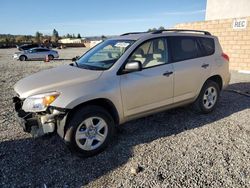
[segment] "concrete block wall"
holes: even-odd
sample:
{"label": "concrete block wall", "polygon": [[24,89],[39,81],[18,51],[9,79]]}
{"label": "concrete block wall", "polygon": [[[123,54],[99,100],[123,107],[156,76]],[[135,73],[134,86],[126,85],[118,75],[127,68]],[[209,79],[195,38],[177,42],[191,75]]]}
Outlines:
{"label": "concrete block wall", "polygon": [[243,17],[247,19],[248,25],[245,29],[238,29],[236,30],[232,27],[234,19],[228,19],[216,20],[196,22],[188,23],[184,23],[176,25],[175,28],[182,29],[206,30],[210,32],[214,35],[218,37],[222,46],[224,52],[229,55],[230,59],[230,69],[233,70],[245,70],[250,71],[250,17]]}

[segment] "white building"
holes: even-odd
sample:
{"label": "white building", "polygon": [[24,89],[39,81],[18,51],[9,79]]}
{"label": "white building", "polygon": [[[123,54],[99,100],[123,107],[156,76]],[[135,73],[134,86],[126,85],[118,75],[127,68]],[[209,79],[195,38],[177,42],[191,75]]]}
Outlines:
{"label": "white building", "polygon": [[102,40],[90,40],[90,48],[91,48],[102,42]]}
{"label": "white building", "polygon": [[83,40],[85,39],[75,38],[77,39],[67,38],[63,38],[65,39],[61,39],[57,42],[64,44],[80,43],[82,43],[82,39]]}
{"label": "white building", "polygon": [[70,38],[63,38],[65,39],[60,39],[58,42],[62,44],[83,44],[86,46],[84,47],[91,48],[95,46],[101,42],[103,41],[99,39],[83,38],[79,39],[79,38],[74,39]]}
{"label": "white building", "polygon": [[207,0],[206,15],[206,20],[210,20],[223,19],[232,18],[245,17],[250,16],[250,0]]}

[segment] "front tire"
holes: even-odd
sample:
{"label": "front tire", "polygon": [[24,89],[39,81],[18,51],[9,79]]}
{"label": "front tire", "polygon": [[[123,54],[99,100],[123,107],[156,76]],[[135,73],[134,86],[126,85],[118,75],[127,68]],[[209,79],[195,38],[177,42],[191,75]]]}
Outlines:
{"label": "front tire", "polygon": [[66,142],[67,145],[72,152],[82,157],[87,157],[95,155],[99,153],[105,149],[108,145],[113,137],[114,131],[114,121],[110,114],[106,110],[101,107],[92,105],[94,106],[88,106],[80,109],[76,111],[69,121],[68,120],[65,137],[70,138]]}
{"label": "front tire", "polygon": [[27,59],[27,57],[23,55],[22,54],[19,58],[20,61],[26,61]]}
{"label": "front tire", "polygon": [[220,96],[220,91],[219,87],[217,83],[211,80],[207,80],[209,81],[206,81],[202,88],[198,97],[194,103],[193,105],[193,109],[198,112],[200,113],[204,113],[204,114],[212,112],[216,107]]}
{"label": "front tire", "polygon": [[54,56],[52,55],[48,55],[49,60],[53,60],[54,58]]}

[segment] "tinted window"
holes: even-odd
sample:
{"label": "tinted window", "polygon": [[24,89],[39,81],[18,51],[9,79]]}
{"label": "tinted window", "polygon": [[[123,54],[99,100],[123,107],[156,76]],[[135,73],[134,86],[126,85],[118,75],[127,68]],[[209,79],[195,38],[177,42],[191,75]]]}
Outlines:
{"label": "tinted window", "polygon": [[45,52],[50,50],[44,49],[37,49],[37,52]]}
{"label": "tinted window", "polygon": [[168,58],[167,49],[165,42],[165,39],[161,38],[156,38],[158,39],[153,39],[146,42],[142,44],[133,52],[128,61],[130,62],[136,60],[136,61],[140,61],[142,64],[143,68],[147,68],[163,64],[165,64],[168,62]]}
{"label": "tinted window", "polygon": [[36,49],[32,49],[28,51],[31,53],[34,53],[38,51]]}
{"label": "tinted window", "polygon": [[19,47],[25,50],[29,49],[40,46],[37,44],[32,44],[28,45],[23,45]]}
{"label": "tinted window", "polygon": [[197,41],[195,37],[170,37],[170,41],[171,47],[172,57],[173,61],[179,61],[196,58],[201,56],[202,54],[202,52],[199,47]]}
{"label": "tinted window", "polygon": [[214,40],[211,38],[199,38],[199,40],[201,44],[204,49],[204,54],[205,56],[212,55],[215,51],[215,47]]}

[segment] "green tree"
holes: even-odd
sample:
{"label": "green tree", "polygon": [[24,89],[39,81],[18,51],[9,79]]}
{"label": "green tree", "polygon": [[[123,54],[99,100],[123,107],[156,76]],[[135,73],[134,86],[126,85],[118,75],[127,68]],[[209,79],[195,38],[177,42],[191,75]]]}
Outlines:
{"label": "green tree", "polygon": [[155,28],[150,29],[152,28],[148,29],[148,32],[152,32],[158,30]]}
{"label": "green tree", "polygon": [[108,38],[106,36],[102,35],[101,38],[102,40],[106,40]]}
{"label": "green tree", "polygon": [[162,26],[161,26],[157,29],[159,30],[163,30],[166,29]]}
{"label": "green tree", "polygon": [[59,34],[57,30],[55,29],[54,28],[52,35],[51,39],[52,39],[53,42],[58,42],[59,38]]}
{"label": "green tree", "polygon": [[77,38],[81,39],[81,37],[80,33],[78,33]]}
{"label": "green tree", "polygon": [[35,37],[35,42],[40,43],[41,43],[42,39],[42,33],[38,32],[36,32]]}
{"label": "green tree", "polygon": [[5,38],[5,43],[8,45],[10,41],[8,37]]}
{"label": "green tree", "polygon": [[66,36],[66,38],[73,38],[71,37],[73,36],[68,33]]}
{"label": "green tree", "polygon": [[14,36],[13,35],[10,39],[10,41],[12,44],[16,42],[16,40]]}
{"label": "green tree", "polygon": [[32,42],[32,40],[34,37],[30,35],[24,35],[23,38],[22,42]]}
{"label": "green tree", "polygon": [[25,42],[26,42],[25,38],[26,40],[25,36],[19,35],[21,36],[16,36],[16,40],[18,43]]}

